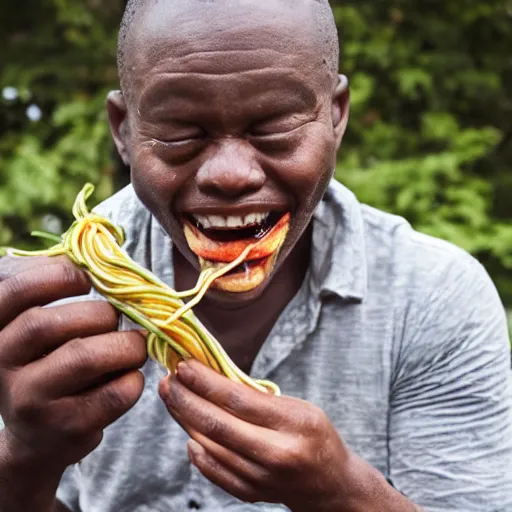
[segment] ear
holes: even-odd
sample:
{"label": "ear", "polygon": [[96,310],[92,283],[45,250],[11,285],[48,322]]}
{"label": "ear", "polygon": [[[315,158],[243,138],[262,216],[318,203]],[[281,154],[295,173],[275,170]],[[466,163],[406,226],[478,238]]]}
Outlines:
{"label": "ear", "polygon": [[126,102],[121,91],[112,91],[108,94],[106,106],[112,135],[121,159],[126,166],[130,166],[129,137],[129,128]]}
{"label": "ear", "polygon": [[350,105],[350,98],[348,80],[345,75],[339,75],[339,81],[333,94],[332,107],[332,119],[336,142],[337,149],[339,149],[348,124]]}

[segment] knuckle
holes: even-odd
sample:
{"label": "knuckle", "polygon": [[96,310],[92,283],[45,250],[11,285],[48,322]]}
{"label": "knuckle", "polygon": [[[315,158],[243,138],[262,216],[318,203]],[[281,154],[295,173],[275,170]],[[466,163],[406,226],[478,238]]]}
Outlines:
{"label": "knuckle", "polygon": [[229,409],[234,412],[242,411],[247,409],[247,402],[244,396],[240,393],[230,391],[227,397],[226,406]]}
{"label": "knuckle", "polygon": [[319,435],[324,433],[327,425],[329,421],[327,416],[323,410],[316,406],[311,406],[307,414],[306,421],[307,431],[312,435]]}
{"label": "knuckle", "polygon": [[45,316],[42,312],[41,308],[35,307],[26,311],[21,315],[19,328],[22,339],[39,339],[48,334],[48,330],[52,328],[45,320]]}
{"label": "knuckle", "polygon": [[118,389],[114,387],[108,386],[102,393],[101,400],[104,406],[107,410],[118,411],[123,411],[128,409],[130,404],[130,398],[124,389]]}
{"label": "knuckle", "polygon": [[82,270],[80,270],[70,263],[68,264],[61,262],[56,265],[56,273],[60,282],[68,284],[78,284],[88,286],[86,275]]}
{"label": "knuckle", "polygon": [[4,301],[13,302],[19,300],[24,293],[27,287],[26,277],[22,274],[20,275],[16,275],[5,280],[0,283],[0,303],[3,303]]}
{"label": "knuckle", "polygon": [[95,371],[97,367],[97,361],[87,339],[81,338],[76,338],[67,343],[66,347],[69,352],[69,366],[86,373],[90,373]]}
{"label": "knuckle", "polygon": [[15,390],[11,390],[10,401],[10,408],[12,412],[12,416],[14,420],[23,423],[32,424],[36,424],[40,423],[43,412],[43,408],[41,406],[39,401],[35,400],[33,395],[27,391]]}
{"label": "knuckle", "polygon": [[124,377],[122,383],[118,383],[105,387],[101,394],[101,400],[105,409],[122,413],[130,409],[138,400],[142,394],[144,383],[144,376],[139,372],[133,372],[133,373]]}
{"label": "knuckle", "polygon": [[275,477],[273,473],[269,470],[265,468],[259,468],[255,475],[255,480],[260,488],[268,489],[273,487],[275,484]]}
{"label": "knuckle", "polygon": [[51,413],[46,416],[46,427],[49,431],[56,432],[66,440],[77,441],[86,438],[91,435],[91,430],[86,419],[86,415],[78,411],[78,413],[74,407],[64,406],[60,404],[52,409]]}
{"label": "knuckle", "polygon": [[303,442],[299,439],[293,439],[283,440],[275,450],[270,463],[277,472],[286,473],[290,473],[292,472],[302,465],[302,461],[305,447],[303,446]]}

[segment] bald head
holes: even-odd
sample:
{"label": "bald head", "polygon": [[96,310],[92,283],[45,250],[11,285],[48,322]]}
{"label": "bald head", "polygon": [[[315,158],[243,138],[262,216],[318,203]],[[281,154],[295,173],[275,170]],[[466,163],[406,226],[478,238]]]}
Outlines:
{"label": "bald head", "polygon": [[[309,38],[309,44],[314,46],[316,59],[321,63],[329,76],[334,80],[338,73],[339,59],[339,46],[337,29],[333,14],[328,0],[272,0],[272,2],[260,2],[256,4],[242,0],[181,0],[177,2],[167,2],[164,9],[160,0],[129,0],[121,23],[118,46],[118,67],[122,91],[129,98],[133,80],[130,73],[133,52],[139,47],[134,41],[139,42],[141,35],[139,29],[141,24],[151,17],[152,8],[159,7],[157,23],[164,24],[169,34],[175,36],[181,29],[180,17],[187,10],[193,13],[194,23],[215,30],[212,24],[212,9],[221,17],[224,25],[232,23],[234,29],[240,25],[240,19],[244,19],[249,12],[263,7],[266,11],[265,16],[282,24],[284,32],[292,33],[296,41],[289,39],[289,44],[300,44],[304,38]],[[166,14],[165,18],[161,17],[163,10]],[[262,39],[263,46],[267,43]]]}

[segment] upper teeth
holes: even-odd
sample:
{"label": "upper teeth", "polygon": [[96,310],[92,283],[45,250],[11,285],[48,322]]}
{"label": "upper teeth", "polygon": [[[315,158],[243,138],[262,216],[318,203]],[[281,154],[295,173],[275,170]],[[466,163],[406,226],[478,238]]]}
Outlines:
{"label": "upper teeth", "polygon": [[253,213],[245,216],[246,217],[238,216],[233,216],[205,215],[194,215],[194,217],[205,229],[214,228],[238,228],[262,223],[270,213]]}

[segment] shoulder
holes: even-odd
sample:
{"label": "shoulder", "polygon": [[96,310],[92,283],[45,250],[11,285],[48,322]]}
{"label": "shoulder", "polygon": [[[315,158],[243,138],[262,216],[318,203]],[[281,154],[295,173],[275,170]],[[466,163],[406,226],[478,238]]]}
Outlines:
{"label": "shoulder", "polygon": [[[510,346],[505,309],[495,286],[487,271],[479,261],[465,250],[451,243],[415,230],[403,219],[364,205],[363,209],[368,253],[374,251],[377,256],[369,256],[370,265],[379,266],[378,258],[384,254],[388,255],[387,272],[390,277],[389,287],[395,327],[393,354],[396,384],[413,381],[417,383],[423,380],[424,371],[436,376],[440,382],[448,378],[447,373],[457,373],[460,377],[467,372],[482,375],[487,379],[507,380],[510,367]],[[387,248],[379,251],[379,245]]]}
{"label": "shoulder", "polygon": [[390,256],[403,272],[421,272],[427,270],[431,279],[443,272],[454,264],[477,269],[480,265],[476,259],[462,248],[450,242],[415,230],[407,220],[402,217],[388,213],[366,205],[362,205],[362,214],[364,221],[367,249],[370,254],[379,246],[387,248]]}
{"label": "shoulder", "polygon": [[362,205],[362,214],[364,221],[366,248],[369,264],[380,266],[386,261],[388,270],[393,279],[393,288],[395,292],[407,297],[409,301],[422,303],[434,301],[444,296],[446,300],[451,295],[478,291],[480,287],[494,288],[491,280],[485,269],[477,259],[462,248],[450,242],[416,231],[405,218],[381,211],[366,205]]}
{"label": "shoulder", "polygon": [[362,240],[368,283],[366,300],[371,307],[384,308],[388,316],[393,318],[393,338],[395,363],[406,360],[428,362],[447,352],[461,353],[462,347],[475,353],[486,350],[490,353],[499,353],[504,360],[510,357],[510,351],[505,310],[495,286],[487,271],[479,261],[465,250],[451,243],[415,230],[406,219],[357,202],[343,186],[334,185],[335,203],[341,205],[339,209],[351,210],[351,216],[359,216],[359,223],[364,234]]}

